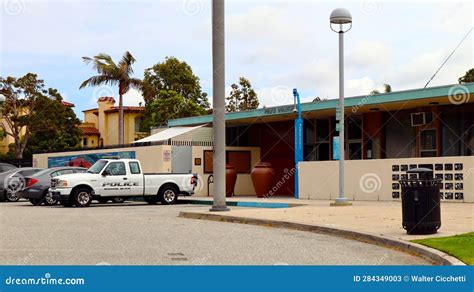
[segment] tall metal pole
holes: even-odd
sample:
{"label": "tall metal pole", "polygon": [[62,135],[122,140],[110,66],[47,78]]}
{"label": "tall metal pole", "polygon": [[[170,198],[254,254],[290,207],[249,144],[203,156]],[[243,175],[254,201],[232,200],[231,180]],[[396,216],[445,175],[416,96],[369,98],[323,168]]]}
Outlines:
{"label": "tall metal pole", "polygon": [[225,9],[224,0],[212,0],[212,46],[213,68],[213,166],[214,184],[213,205],[210,211],[229,211],[226,205],[225,188],[225,125]]}
{"label": "tall metal pole", "polygon": [[[338,33],[339,37],[339,107],[335,109],[338,122],[339,140],[339,194],[334,203],[330,204],[334,206],[339,206],[352,205],[345,196],[344,181],[345,144],[345,123],[344,100],[344,33],[348,31],[352,28],[352,17],[349,11],[343,8],[337,8],[330,14],[330,26],[332,30]],[[340,26],[338,31],[333,28],[332,24]],[[344,31],[344,24],[349,24],[348,30]]]}
{"label": "tall metal pole", "polygon": [[339,31],[339,95],[339,107],[340,111],[339,130],[339,194],[336,200],[336,204],[341,203],[346,203],[347,199],[344,194],[344,173],[345,151],[344,147],[345,139],[345,130],[344,123],[345,125],[344,104],[344,37],[344,33],[341,26],[341,31]]}
{"label": "tall metal pole", "polygon": [[344,173],[345,151],[344,142],[345,144],[345,127],[344,98],[344,38],[343,40],[344,33],[341,23],[340,27],[339,36],[339,113],[339,166],[339,192],[338,197],[333,205],[350,205],[347,198],[345,197],[344,182]]}

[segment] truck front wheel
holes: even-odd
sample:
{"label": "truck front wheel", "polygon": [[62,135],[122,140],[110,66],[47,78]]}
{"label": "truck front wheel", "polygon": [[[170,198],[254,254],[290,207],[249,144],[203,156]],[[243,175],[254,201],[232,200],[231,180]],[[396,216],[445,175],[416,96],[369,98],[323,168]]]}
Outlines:
{"label": "truck front wheel", "polygon": [[159,199],[163,205],[171,205],[176,203],[177,201],[178,196],[176,188],[174,186],[168,185],[170,186],[165,186],[161,189],[160,190],[159,195]]}
{"label": "truck front wheel", "polygon": [[75,190],[73,196],[74,205],[77,207],[87,207],[91,204],[92,200],[92,196],[90,190],[86,188],[79,188]]}

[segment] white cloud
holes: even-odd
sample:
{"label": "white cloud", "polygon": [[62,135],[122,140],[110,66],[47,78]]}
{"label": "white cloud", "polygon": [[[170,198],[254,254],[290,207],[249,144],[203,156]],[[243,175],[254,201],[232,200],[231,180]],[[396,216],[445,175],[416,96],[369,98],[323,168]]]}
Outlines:
{"label": "white cloud", "polygon": [[144,99],[142,93],[138,90],[131,88],[123,97],[123,99],[124,105],[133,106],[137,106],[141,104],[143,107],[144,105]]}

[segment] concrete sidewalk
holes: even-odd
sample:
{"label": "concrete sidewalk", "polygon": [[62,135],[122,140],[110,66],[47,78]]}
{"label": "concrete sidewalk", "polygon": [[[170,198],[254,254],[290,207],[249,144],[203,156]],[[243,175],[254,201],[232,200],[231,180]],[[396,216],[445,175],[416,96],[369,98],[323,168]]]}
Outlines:
{"label": "concrete sidewalk", "polygon": [[[474,231],[474,223],[473,218],[474,204],[468,203],[456,203],[442,202],[441,207],[442,225],[438,233],[431,235],[408,235],[402,226],[401,202],[353,201],[353,206],[335,207],[330,206],[331,201],[309,200],[302,200],[287,198],[260,199],[252,197],[234,197],[227,200],[236,201],[267,203],[285,203],[296,206],[288,208],[245,208],[231,207],[231,211],[219,213],[219,215],[237,217],[309,224],[385,236],[398,239],[409,240],[432,237],[441,237]],[[191,212],[204,213],[209,213],[201,207]],[[192,200],[212,201],[212,198],[202,198],[196,197]]]}

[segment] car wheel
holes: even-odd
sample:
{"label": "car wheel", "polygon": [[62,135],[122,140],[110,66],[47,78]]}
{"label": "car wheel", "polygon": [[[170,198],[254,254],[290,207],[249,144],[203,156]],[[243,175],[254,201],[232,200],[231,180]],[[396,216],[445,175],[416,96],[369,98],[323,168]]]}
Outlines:
{"label": "car wheel", "polygon": [[111,200],[115,203],[124,203],[125,199],[126,198],[120,197],[115,197]]}
{"label": "car wheel", "polygon": [[144,201],[151,205],[156,205],[158,201],[158,200],[157,196],[145,196],[144,199]]}
{"label": "car wheel", "polygon": [[108,203],[109,199],[110,198],[99,198],[98,201],[100,204],[104,204]]}
{"label": "car wheel", "polygon": [[73,196],[73,201],[75,206],[78,207],[87,207],[91,204],[92,200],[92,196],[90,190],[85,188],[80,188],[76,190],[75,189]]}
{"label": "car wheel", "polygon": [[45,205],[48,206],[52,206],[57,204],[58,202],[58,200],[53,197],[51,193],[47,192],[43,199]]}
{"label": "car wheel", "polygon": [[41,199],[29,199],[29,201],[32,205],[37,206],[41,205],[42,201]]}
{"label": "car wheel", "polygon": [[10,202],[16,202],[20,199],[19,198],[16,194],[16,192],[11,192],[13,191],[8,190],[6,196],[7,201]]}
{"label": "car wheel", "polygon": [[162,188],[159,193],[159,199],[163,205],[171,205],[176,203],[177,201],[178,196],[176,188],[173,186],[166,186]]}

